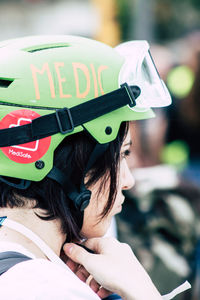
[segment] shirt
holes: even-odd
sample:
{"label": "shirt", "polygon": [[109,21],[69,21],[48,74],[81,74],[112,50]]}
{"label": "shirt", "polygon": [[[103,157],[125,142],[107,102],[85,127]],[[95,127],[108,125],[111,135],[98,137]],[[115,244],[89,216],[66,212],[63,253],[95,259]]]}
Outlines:
{"label": "shirt", "polygon": [[54,263],[44,259],[36,259],[33,254],[28,252],[27,250],[17,244],[11,243],[0,242],[0,252],[5,251],[16,251],[29,256],[33,259],[20,263],[11,268],[0,277],[0,299],[9,300],[42,300],[46,299],[51,300],[71,300],[69,299],[78,300],[84,299],[91,300],[99,300],[100,298],[92,291],[90,287],[80,280],[68,267],[64,268]]}

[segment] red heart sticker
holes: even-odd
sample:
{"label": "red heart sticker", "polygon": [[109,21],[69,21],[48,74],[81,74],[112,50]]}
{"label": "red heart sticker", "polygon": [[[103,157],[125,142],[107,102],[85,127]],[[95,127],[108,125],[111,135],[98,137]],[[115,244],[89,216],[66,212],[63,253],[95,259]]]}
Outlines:
{"label": "red heart sticker", "polygon": [[[42,139],[27,143],[23,144],[10,146],[1,148],[2,152],[11,160],[15,162],[25,164],[34,162],[42,158],[48,150],[51,142],[51,136]],[[40,117],[40,115],[34,111],[22,109],[20,110],[13,111],[6,115],[0,122],[0,129],[10,128],[18,126],[21,126],[32,122],[33,119]]]}

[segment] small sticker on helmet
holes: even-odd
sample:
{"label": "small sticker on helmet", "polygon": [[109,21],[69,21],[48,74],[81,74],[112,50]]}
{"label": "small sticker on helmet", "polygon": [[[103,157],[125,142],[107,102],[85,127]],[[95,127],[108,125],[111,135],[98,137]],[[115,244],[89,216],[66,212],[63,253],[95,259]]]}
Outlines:
{"label": "small sticker on helmet", "polygon": [[[23,144],[10,146],[1,148],[2,152],[11,160],[18,163],[26,164],[28,163],[32,163],[40,159],[45,155],[49,148],[51,141],[51,137],[46,137],[46,138]],[[0,122],[0,129],[9,128],[13,128],[13,127],[25,125],[32,122],[33,119],[40,117],[40,115],[34,111],[24,109],[20,109],[20,110],[13,111],[6,115]]]}

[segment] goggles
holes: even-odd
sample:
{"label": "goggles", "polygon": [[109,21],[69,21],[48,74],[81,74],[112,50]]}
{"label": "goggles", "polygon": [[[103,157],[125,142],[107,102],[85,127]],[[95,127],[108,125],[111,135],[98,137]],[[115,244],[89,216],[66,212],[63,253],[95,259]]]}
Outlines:
{"label": "goggles", "polygon": [[171,97],[165,84],[161,79],[150,53],[149,48],[149,44],[145,41],[129,41],[131,42],[126,42],[119,45],[115,48],[118,53],[126,59],[120,71],[119,78],[119,85],[126,82],[131,86],[137,86],[140,88],[141,92],[140,96],[136,100],[136,106],[133,107],[132,110],[140,112],[146,111],[150,108],[167,106],[171,104]]}

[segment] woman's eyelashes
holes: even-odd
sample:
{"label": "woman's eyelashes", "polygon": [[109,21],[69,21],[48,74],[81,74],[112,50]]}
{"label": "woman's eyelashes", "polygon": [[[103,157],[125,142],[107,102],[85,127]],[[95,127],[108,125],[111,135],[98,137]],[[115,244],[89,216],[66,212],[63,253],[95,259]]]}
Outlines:
{"label": "woman's eyelashes", "polygon": [[130,149],[127,149],[121,153],[121,157],[124,158],[128,157],[129,156],[131,152]]}

